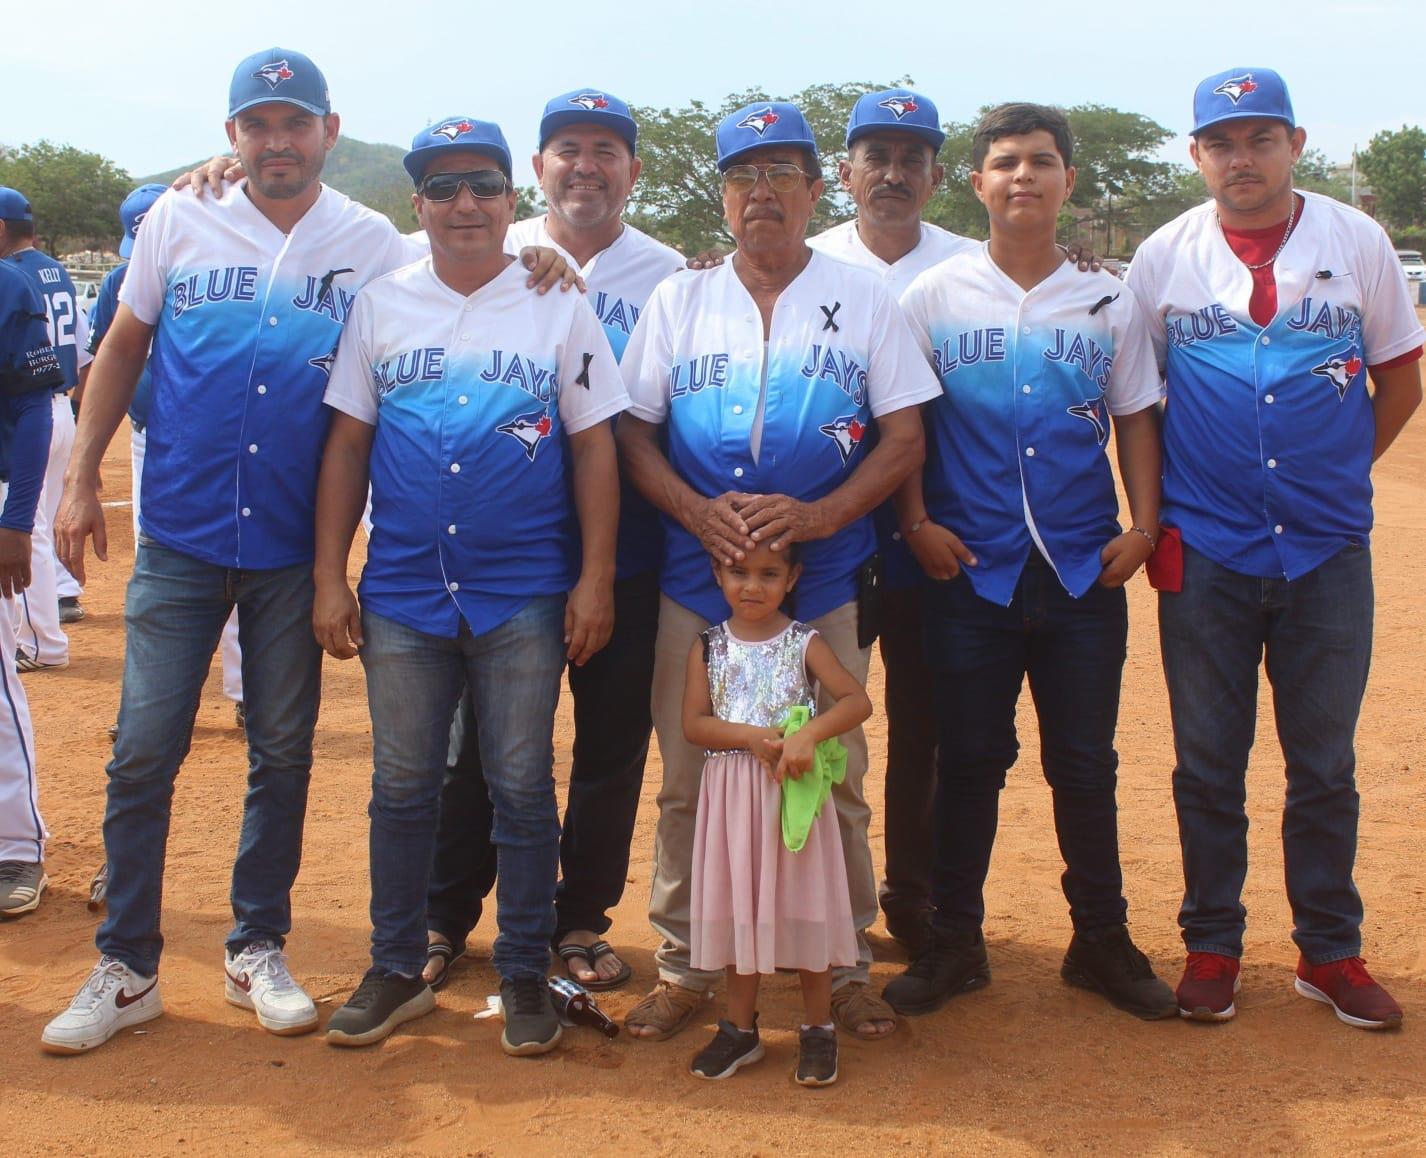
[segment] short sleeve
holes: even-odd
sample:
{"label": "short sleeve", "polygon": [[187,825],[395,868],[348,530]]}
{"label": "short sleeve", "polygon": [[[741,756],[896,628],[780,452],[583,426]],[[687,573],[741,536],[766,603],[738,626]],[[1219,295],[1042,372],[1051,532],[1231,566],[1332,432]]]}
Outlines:
{"label": "short sleeve", "polygon": [[1163,315],[1159,309],[1151,282],[1150,271],[1151,261],[1150,244],[1146,242],[1130,265],[1126,284],[1136,304],[1140,318],[1146,330],[1157,366],[1162,371],[1166,361],[1167,337]]}
{"label": "short sleeve", "polygon": [[625,388],[630,399],[629,413],[650,424],[663,424],[668,418],[672,353],[672,334],[668,307],[670,283],[666,281],[656,288],[626,345],[620,365]]}
{"label": "short sleeve", "polygon": [[568,334],[560,349],[557,366],[560,417],[567,434],[577,434],[626,409],[629,403],[619,367],[600,322],[586,299],[582,295],[573,300]]}
{"label": "short sleeve", "polygon": [[1379,366],[1423,344],[1423,328],[1418,320],[1403,266],[1386,233],[1377,226],[1370,225],[1376,236],[1375,252],[1366,254],[1373,267],[1363,302],[1363,348],[1368,366]]}
{"label": "short sleeve", "polygon": [[1105,391],[1105,402],[1110,415],[1127,415],[1136,413],[1158,403],[1165,396],[1157,359],[1143,313],[1131,292],[1119,300],[1113,328],[1114,352],[1109,381]]}
{"label": "short sleeve", "polygon": [[[138,232],[123,286],[119,293],[119,302],[128,306],[138,320],[149,326],[157,325],[167,293],[168,268],[164,251],[169,231],[170,220],[180,194],[171,190],[159,198],[145,216],[143,226]],[[192,192],[180,195],[192,197]]]}
{"label": "short sleeve", "polygon": [[359,293],[341,336],[324,399],[326,405],[374,427],[377,423],[379,405],[370,353],[372,328],[370,298],[364,293]]}
{"label": "short sleeve", "polygon": [[872,324],[873,344],[869,354],[868,377],[868,398],[873,418],[935,399],[941,395],[941,387],[900,306],[883,287],[877,286],[877,302]]}

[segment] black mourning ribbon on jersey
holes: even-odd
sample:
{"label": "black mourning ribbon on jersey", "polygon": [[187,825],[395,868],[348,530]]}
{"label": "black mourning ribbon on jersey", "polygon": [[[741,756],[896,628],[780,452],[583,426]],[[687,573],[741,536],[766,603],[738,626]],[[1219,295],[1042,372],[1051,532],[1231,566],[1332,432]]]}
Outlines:
{"label": "black mourning ribbon on jersey", "polygon": [[592,353],[583,353],[583,367],[580,373],[574,380],[576,385],[582,386],[587,390],[591,389],[591,385],[589,377],[589,369],[594,356]]}
{"label": "black mourning ribbon on jersey", "polygon": [[826,319],[824,323],[823,330],[830,330],[838,333],[840,328],[834,317],[842,306],[838,300],[830,309],[824,305],[819,307],[824,314]]}
{"label": "black mourning ribbon on jersey", "polygon": [[355,272],[352,268],[333,269],[328,271],[323,277],[320,282],[316,301],[319,302],[329,294],[334,280],[339,274]]}
{"label": "black mourning ribbon on jersey", "polygon": [[1095,305],[1090,308],[1088,312],[1090,316],[1094,316],[1104,307],[1115,301],[1120,296],[1117,292],[1114,296],[1107,295],[1100,299]]}

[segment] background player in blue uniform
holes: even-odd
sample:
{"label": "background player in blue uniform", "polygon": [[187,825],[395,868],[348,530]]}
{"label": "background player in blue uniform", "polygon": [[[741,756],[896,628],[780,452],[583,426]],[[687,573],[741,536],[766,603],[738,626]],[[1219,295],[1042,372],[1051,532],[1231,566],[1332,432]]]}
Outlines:
{"label": "background player in blue uniform", "polygon": [[31,573],[31,532],[48,459],[52,418],[51,395],[64,384],[59,361],[49,341],[42,299],[22,272],[0,262],[0,916],[11,917],[36,909],[47,883],[43,865],[45,829],[39,813],[33,735],[25,692],[8,658],[13,649],[12,600],[29,585]]}

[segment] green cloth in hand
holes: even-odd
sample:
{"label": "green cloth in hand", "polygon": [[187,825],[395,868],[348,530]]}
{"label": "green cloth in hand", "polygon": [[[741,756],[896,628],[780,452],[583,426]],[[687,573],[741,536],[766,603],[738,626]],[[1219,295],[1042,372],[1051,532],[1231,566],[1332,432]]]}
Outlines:
{"label": "green cloth in hand", "polygon": [[[803,849],[813,823],[830,795],[832,784],[844,782],[846,773],[847,751],[838,739],[830,738],[815,745],[812,768],[798,779],[786,777],[781,784],[781,825],[784,844],[792,853]],[[799,705],[788,708],[780,724],[785,739],[808,724],[812,717],[810,709]]]}

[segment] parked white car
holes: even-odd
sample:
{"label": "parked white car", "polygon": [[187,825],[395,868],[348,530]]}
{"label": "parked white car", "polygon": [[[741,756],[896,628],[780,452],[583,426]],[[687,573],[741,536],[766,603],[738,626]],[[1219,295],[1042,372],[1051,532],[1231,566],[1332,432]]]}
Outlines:
{"label": "parked white car", "polygon": [[1403,265],[1408,281],[1413,283],[1426,282],[1426,262],[1421,251],[1406,249],[1397,249],[1396,253]]}

